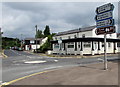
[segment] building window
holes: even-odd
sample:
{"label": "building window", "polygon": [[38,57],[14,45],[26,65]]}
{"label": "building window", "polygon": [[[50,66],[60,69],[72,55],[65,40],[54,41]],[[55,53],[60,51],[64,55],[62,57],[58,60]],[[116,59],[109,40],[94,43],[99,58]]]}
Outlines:
{"label": "building window", "polygon": [[54,44],[54,48],[59,48],[59,44]]}
{"label": "building window", "polygon": [[84,47],[87,48],[91,47],[91,43],[89,42],[84,42]]}
{"label": "building window", "polygon": [[55,40],[57,40],[57,37],[55,37]]}
{"label": "building window", "polygon": [[112,34],[110,34],[110,37],[112,37]]}
{"label": "building window", "polygon": [[74,42],[69,42],[68,44],[68,48],[74,48]]}
{"label": "building window", "polygon": [[75,36],[74,34],[74,38],[77,38],[76,34]]}
{"label": "building window", "polygon": [[111,47],[111,43],[109,41],[108,43],[108,47]]}
{"label": "building window", "polygon": [[35,43],[34,40],[29,42],[31,43],[29,44],[34,44]]}
{"label": "building window", "polygon": [[84,35],[83,33],[82,38],[85,38],[85,34]]}
{"label": "building window", "polygon": [[68,48],[74,48],[74,45],[68,45]]}
{"label": "building window", "polygon": [[60,40],[62,40],[62,37],[60,37]]}
{"label": "building window", "polygon": [[69,39],[72,37],[68,36],[68,40]]}
{"label": "building window", "polygon": [[68,42],[68,45],[74,45],[74,42]]}

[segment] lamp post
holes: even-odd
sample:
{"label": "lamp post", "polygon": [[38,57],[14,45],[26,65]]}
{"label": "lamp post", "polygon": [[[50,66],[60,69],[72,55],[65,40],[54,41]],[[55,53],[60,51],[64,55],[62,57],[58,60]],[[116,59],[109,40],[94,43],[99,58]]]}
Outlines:
{"label": "lamp post", "polygon": [[36,34],[35,36],[36,44],[36,53],[37,51],[37,25],[35,26],[36,30]]}

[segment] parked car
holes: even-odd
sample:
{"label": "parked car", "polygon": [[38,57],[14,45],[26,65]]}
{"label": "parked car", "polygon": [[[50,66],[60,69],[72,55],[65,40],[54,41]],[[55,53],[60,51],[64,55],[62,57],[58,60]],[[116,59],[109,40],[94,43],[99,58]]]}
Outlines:
{"label": "parked car", "polygon": [[24,50],[20,47],[19,46],[18,51],[22,51]]}

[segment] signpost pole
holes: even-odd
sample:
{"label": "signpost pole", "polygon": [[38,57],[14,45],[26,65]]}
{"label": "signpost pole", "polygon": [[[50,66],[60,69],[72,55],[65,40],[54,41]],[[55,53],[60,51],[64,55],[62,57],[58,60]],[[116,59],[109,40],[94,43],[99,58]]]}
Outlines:
{"label": "signpost pole", "polygon": [[107,59],[106,46],[106,34],[107,36],[106,32],[104,35],[104,70],[107,70]]}
{"label": "signpost pole", "polygon": [[96,32],[97,35],[102,34],[104,34],[104,70],[107,70],[108,66],[107,68],[107,60],[106,45],[106,35],[110,33],[115,33],[114,21],[112,11],[113,13],[114,5],[110,3],[107,4],[103,5],[96,8],[96,11],[97,15],[95,16],[96,24],[97,29]]}

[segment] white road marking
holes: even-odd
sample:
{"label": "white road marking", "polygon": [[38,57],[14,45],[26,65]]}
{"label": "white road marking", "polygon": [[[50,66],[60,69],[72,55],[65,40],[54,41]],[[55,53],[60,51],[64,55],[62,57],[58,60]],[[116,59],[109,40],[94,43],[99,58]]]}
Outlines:
{"label": "white road marking", "polygon": [[26,63],[32,64],[37,63],[45,63],[47,61],[25,61],[27,62],[23,62]]}
{"label": "white road marking", "polygon": [[64,66],[58,66],[54,67],[53,65],[53,67],[43,68],[47,70],[47,69],[51,69],[63,67]]}
{"label": "white road marking", "polygon": [[3,85],[7,83],[8,82],[4,82],[0,84],[1,85]]}
{"label": "white road marking", "polygon": [[105,61],[103,59],[99,58],[96,60],[103,61]]}
{"label": "white road marking", "polygon": [[58,60],[53,60],[56,62],[58,62]]}

